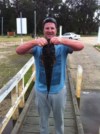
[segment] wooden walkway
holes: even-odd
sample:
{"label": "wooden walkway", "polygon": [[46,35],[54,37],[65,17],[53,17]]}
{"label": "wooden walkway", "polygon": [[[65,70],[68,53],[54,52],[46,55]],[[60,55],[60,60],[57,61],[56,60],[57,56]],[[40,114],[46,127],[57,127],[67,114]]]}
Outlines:
{"label": "wooden walkway", "polygon": [[[80,115],[76,99],[73,85],[70,75],[69,78],[69,85],[68,85],[69,87],[67,93],[68,91],[67,96],[67,103],[64,116],[65,128],[65,134],[84,134],[83,129],[83,127],[80,119]],[[12,134],[39,134],[39,119],[34,102],[34,93],[33,90],[29,98],[23,111],[20,116],[20,117],[17,122],[12,132]],[[55,134],[54,122],[52,113],[51,112],[49,120],[49,124],[50,134]]]}

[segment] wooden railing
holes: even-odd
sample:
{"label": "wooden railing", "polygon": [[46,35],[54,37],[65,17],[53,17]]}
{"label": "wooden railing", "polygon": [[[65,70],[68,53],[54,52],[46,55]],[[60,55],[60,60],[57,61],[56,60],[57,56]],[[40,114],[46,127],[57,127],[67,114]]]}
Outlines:
{"label": "wooden railing", "polygon": [[[9,110],[0,124],[0,134],[1,134],[7,125],[11,118],[14,120],[17,120],[19,116],[19,109],[24,107],[25,103],[25,93],[27,92],[28,88],[35,77],[34,61],[34,60],[33,56],[24,66],[9,82],[1,89],[0,90],[0,105],[2,101],[3,102],[6,97],[10,94],[11,96],[11,106]],[[30,69],[32,68],[32,72],[31,75],[26,83],[25,82],[25,76],[29,70]]]}

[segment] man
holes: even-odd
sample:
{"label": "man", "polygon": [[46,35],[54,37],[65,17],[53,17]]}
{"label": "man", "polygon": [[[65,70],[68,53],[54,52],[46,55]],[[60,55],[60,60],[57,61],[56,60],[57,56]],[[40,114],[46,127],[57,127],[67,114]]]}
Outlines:
{"label": "man", "polygon": [[[35,92],[36,96],[35,100],[38,111],[40,118],[40,134],[49,134],[48,127],[48,119],[51,110],[53,111],[53,115],[54,117],[56,134],[64,134],[64,111],[66,100],[66,83],[65,85],[66,77],[66,59],[68,54],[70,53],[70,54],[74,51],[79,51],[83,49],[84,47],[83,43],[80,42],[75,40],[72,40],[56,36],[57,30],[57,23],[55,19],[53,18],[46,18],[43,22],[43,29],[44,37],[38,38],[23,44],[17,47],[16,51],[18,54],[22,54],[31,53],[35,57],[36,73]],[[45,82],[46,81],[45,70],[44,66],[41,59],[43,50],[43,47],[47,45],[48,43],[48,41],[49,39],[52,46],[54,43],[55,53],[55,61],[53,67],[52,76],[49,94],[47,100],[47,86]]]}

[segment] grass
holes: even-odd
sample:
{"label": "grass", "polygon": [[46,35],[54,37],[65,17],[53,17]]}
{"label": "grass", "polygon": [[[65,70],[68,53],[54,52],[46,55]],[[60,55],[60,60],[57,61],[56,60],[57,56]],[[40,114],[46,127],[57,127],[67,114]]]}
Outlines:
{"label": "grass", "polygon": [[[25,85],[26,85],[28,81],[32,74],[32,67],[30,67],[30,68],[25,75]],[[25,95],[25,99],[27,99],[32,89],[33,89],[34,81],[32,81],[28,88],[28,89]]]}
{"label": "grass", "polygon": [[2,88],[15,74],[24,66],[26,62],[30,59],[31,55],[23,55],[23,56],[16,54],[15,49],[17,47],[13,46],[9,46],[9,48],[0,48],[0,58],[1,56],[0,61],[0,88]]}
{"label": "grass", "polygon": [[32,67],[30,67],[30,68],[25,75],[25,85],[27,83],[32,73]]}
{"label": "grass", "polygon": [[0,36],[0,42],[17,42],[21,41],[22,38],[23,40],[24,41],[32,40],[32,37],[30,36]]}
{"label": "grass", "polygon": [[99,45],[94,46],[100,49],[100,45]]}
{"label": "grass", "polygon": [[[5,36],[1,37],[0,35],[0,90],[11,78],[12,80],[12,77],[16,75],[18,72],[26,63],[31,57],[33,55],[22,55],[24,56],[16,54],[16,51],[15,50],[17,46],[16,44],[19,44],[19,40],[20,41],[22,37],[9,37]],[[9,97],[4,100],[6,101],[3,101],[2,106],[0,103],[0,117],[6,116],[5,115],[7,112],[11,104],[9,103],[11,103],[10,98],[10,96],[7,96]],[[25,94],[25,100],[27,99],[29,95],[31,90],[32,90],[34,83],[33,81],[32,81],[26,93]],[[28,81],[30,76],[31,76],[32,71],[31,67],[27,73],[26,72],[25,79],[25,86],[27,82]],[[26,41],[31,40],[33,39],[29,36],[23,36],[23,40]],[[10,41],[12,45],[7,44],[9,43]],[[2,42],[5,44],[7,45],[3,45]]]}
{"label": "grass", "polygon": [[[1,42],[7,43],[12,42],[13,44],[13,46],[6,45],[6,47],[0,44],[0,88],[2,88],[16,73],[24,66],[26,62],[30,59],[31,55],[23,55],[23,56],[16,54],[16,50],[15,50],[17,46],[16,43],[14,46],[14,42],[18,42],[21,41],[22,38],[24,42],[25,41],[31,40],[34,39],[30,36],[8,36],[10,37],[6,36],[0,36],[0,42],[3,43]],[[28,72],[25,78],[25,80],[26,82],[31,72]]]}
{"label": "grass", "polygon": [[96,48],[99,52],[100,50],[100,44],[96,45],[93,46]]}

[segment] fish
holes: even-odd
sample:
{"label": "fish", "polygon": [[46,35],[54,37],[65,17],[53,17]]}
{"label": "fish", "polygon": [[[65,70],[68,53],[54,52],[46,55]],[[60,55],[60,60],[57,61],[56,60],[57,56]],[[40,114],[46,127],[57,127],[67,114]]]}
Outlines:
{"label": "fish", "polygon": [[53,66],[54,66],[56,59],[55,53],[55,49],[54,44],[50,43],[50,40],[46,40],[48,41],[48,45],[47,43],[44,47],[43,45],[42,52],[42,62],[44,66],[45,70],[46,79],[47,91],[47,97],[48,99],[48,95],[50,91],[50,89],[52,77]]}

